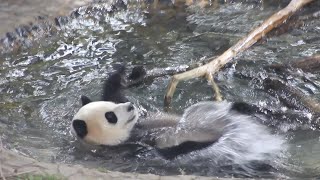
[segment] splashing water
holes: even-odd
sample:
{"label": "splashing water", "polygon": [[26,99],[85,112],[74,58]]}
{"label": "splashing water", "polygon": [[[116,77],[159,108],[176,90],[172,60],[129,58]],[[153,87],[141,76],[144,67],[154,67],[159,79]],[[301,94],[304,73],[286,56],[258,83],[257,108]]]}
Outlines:
{"label": "splashing water", "polygon": [[[295,118],[290,122],[280,122],[276,120],[262,119],[263,123],[277,126],[269,129],[276,135],[263,135],[266,129],[254,123],[249,123],[241,117],[235,118],[235,122],[230,127],[239,126],[224,137],[224,144],[217,144],[206,150],[194,153],[185,159],[180,158],[175,161],[163,160],[154,150],[133,146],[124,146],[115,148],[95,147],[88,147],[75,141],[69,133],[71,118],[80,107],[79,98],[82,94],[98,99],[103,80],[112,69],[113,63],[126,63],[129,69],[136,65],[143,65],[148,69],[195,63],[201,58],[219,55],[251,29],[251,24],[256,25],[279,8],[278,6],[269,6],[263,9],[253,3],[235,3],[223,4],[217,9],[199,9],[191,7],[182,10],[150,11],[141,7],[122,9],[110,13],[111,6],[103,3],[90,9],[81,7],[78,11],[79,17],[70,19],[56,34],[31,45],[27,50],[0,54],[0,86],[2,103],[0,103],[0,130],[4,142],[7,147],[43,161],[74,163],[96,168],[103,167],[112,170],[128,172],[151,173],[166,175],[185,173],[199,175],[227,177],[316,177],[319,173],[320,162],[318,157],[320,153],[319,132],[312,130],[308,125],[302,125],[299,118]],[[218,73],[216,81],[224,94],[225,99],[232,102],[241,100],[270,109],[284,109],[288,108],[276,97],[271,96],[262,89],[261,81],[271,75],[260,67],[273,63],[285,63],[319,52],[319,21],[311,19],[302,27],[276,37],[268,38],[268,41],[258,44],[235,59],[238,63]],[[142,110],[161,111],[165,86],[169,81],[169,77],[159,77],[152,82],[127,90],[128,98]],[[203,81],[188,81],[180,84],[175,95],[174,110],[178,113],[199,101],[211,100],[212,91]],[[307,95],[319,99],[319,77],[317,73],[306,73],[295,73],[287,82],[295,85]],[[224,160],[216,158],[227,152],[237,165],[214,166]],[[269,159],[269,167],[258,163],[240,165],[251,159]],[[286,147],[279,146],[283,141],[282,135],[286,137],[287,151],[279,153],[276,157],[269,157],[268,152],[284,151]],[[235,141],[240,145],[249,145],[249,151],[237,151],[237,147],[233,147],[228,144]],[[303,115],[308,113],[295,110],[297,114]],[[255,77],[248,80],[241,77]],[[302,77],[309,78],[308,83]],[[212,157],[203,159],[198,157]],[[261,166],[261,171],[256,169]]]}

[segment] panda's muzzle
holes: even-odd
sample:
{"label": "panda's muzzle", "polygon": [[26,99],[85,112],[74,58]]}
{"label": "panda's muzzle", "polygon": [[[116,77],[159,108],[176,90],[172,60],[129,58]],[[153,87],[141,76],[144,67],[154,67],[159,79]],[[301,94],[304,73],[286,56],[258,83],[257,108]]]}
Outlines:
{"label": "panda's muzzle", "polygon": [[85,122],[86,121],[80,120],[74,120],[72,123],[73,128],[78,137],[82,138],[83,139],[88,133],[87,126]]}

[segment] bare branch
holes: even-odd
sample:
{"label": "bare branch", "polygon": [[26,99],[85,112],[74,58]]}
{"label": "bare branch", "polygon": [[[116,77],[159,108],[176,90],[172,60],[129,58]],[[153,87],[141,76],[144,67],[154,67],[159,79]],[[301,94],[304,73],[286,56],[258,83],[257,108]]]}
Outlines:
{"label": "bare branch", "polygon": [[260,26],[255,29],[233,46],[226,51],[220,56],[216,58],[208,58],[209,63],[186,72],[174,75],[172,78],[167,90],[164,101],[164,106],[170,106],[172,98],[175,91],[176,87],[180,81],[184,80],[188,80],[193,78],[204,77],[208,77],[209,74],[214,74],[234,57],[238,54],[244,51],[250,47],[272,30],[276,27],[280,25],[288,19],[294,13],[305,5],[313,1],[314,0],[292,0],[286,7],[274,14],[269,18],[263,22]]}

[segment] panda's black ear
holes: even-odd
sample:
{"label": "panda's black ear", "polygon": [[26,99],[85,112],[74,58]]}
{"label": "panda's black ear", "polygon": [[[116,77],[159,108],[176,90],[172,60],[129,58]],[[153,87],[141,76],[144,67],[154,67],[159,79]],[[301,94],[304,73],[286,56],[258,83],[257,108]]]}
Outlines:
{"label": "panda's black ear", "polygon": [[83,106],[91,102],[93,102],[86,96],[82,95],[81,98],[82,106]]}

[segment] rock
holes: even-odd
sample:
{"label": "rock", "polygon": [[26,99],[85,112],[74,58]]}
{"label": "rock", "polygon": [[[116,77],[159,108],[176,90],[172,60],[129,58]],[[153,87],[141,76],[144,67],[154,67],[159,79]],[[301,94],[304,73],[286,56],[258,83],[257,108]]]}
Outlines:
{"label": "rock", "polygon": [[29,174],[36,175],[51,175],[55,177],[59,177],[68,179],[73,180],[102,179],[107,180],[123,180],[127,179],[144,180],[191,180],[195,179],[203,180],[207,180],[224,179],[222,178],[209,177],[191,176],[187,175],[167,176],[160,176],[152,174],[123,173],[121,172],[107,171],[103,172],[93,169],[86,168],[80,165],[76,165],[58,164],[40,162],[35,160],[18,154],[9,150],[4,149],[0,149],[0,156],[1,168],[4,178],[15,178],[25,176]]}

